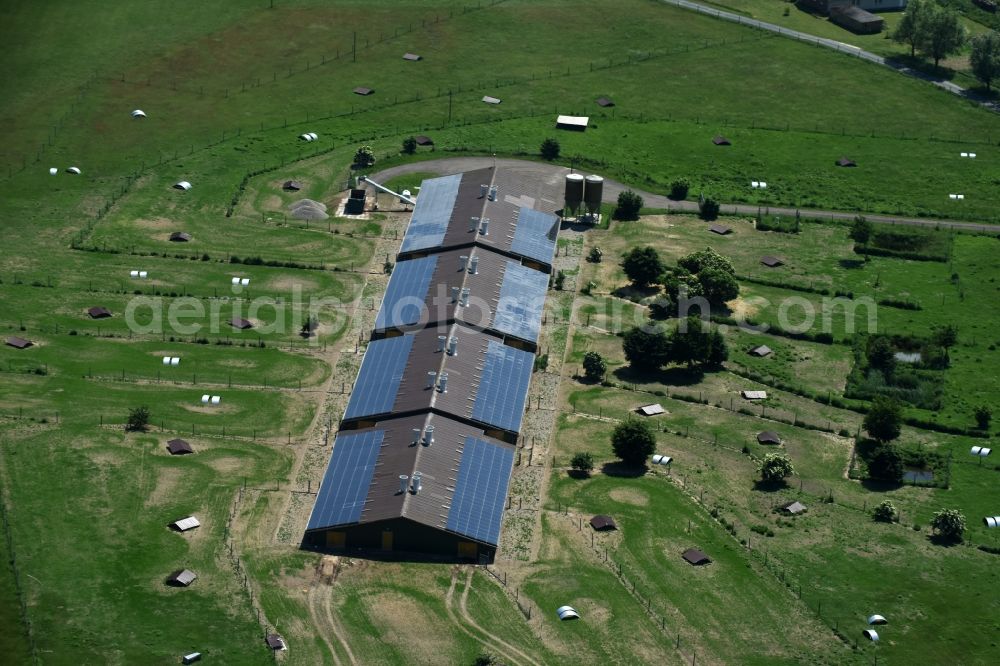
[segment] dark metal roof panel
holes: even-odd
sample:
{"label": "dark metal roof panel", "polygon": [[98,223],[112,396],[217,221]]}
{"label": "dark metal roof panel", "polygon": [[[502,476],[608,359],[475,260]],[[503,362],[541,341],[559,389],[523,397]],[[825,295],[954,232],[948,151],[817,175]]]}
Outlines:
{"label": "dark metal roof panel", "polygon": [[359,432],[341,433],[335,441],[331,457],[320,488],[307,529],[318,529],[359,522],[371,486],[376,465],[383,444],[384,432],[379,429]]}
{"label": "dark metal roof panel", "polygon": [[406,252],[439,247],[443,241],[454,210],[463,178],[462,174],[424,180],[412,216],[402,243],[401,251]]}
{"label": "dark metal roof panel", "polygon": [[490,544],[498,545],[502,516],[514,460],[513,448],[468,435],[465,440],[461,456],[452,504],[448,514],[447,529]]}
{"label": "dark metal roof panel", "polygon": [[393,269],[381,306],[376,318],[375,329],[380,330],[416,325],[423,317],[429,288],[438,263],[438,256],[431,256],[398,262]]}
{"label": "dark metal roof panel", "polygon": [[373,341],[369,344],[362,362],[349,403],[345,412],[345,419],[349,419],[387,413],[391,411],[397,397],[414,340],[413,336],[400,336],[393,338]]}
{"label": "dark metal roof panel", "polygon": [[554,215],[529,208],[522,207],[518,212],[517,222],[510,248],[515,254],[537,260],[547,265],[551,265],[556,245],[556,241],[559,228],[559,218]]}
{"label": "dark metal roof panel", "polygon": [[513,261],[508,261],[500,289],[499,299],[493,321],[493,328],[501,332],[526,340],[536,342],[539,335],[543,309],[548,287],[548,276],[541,272],[521,265]]}
{"label": "dark metal roof panel", "polygon": [[519,432],[524,412],[535,354],[506,346],[495,340],[489,340],[487,352],[483,360],[480,384],[474,398],[472,417],[478,421],[495,425],[512,432]]}

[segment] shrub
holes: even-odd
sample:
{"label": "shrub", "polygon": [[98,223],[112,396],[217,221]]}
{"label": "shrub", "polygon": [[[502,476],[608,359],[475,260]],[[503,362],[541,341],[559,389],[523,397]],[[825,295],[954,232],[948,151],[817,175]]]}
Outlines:
{"label": "shrub", "polygon": [[618,194],[617,206],[612,217],[619,220],[637,220],[640,212],[644,204],[644,200],[641,196],[629,189]]}
{"label": "shrub", "polygon": [[761,480],[767,483],[776,483],[783,482],[785,478],[794,474],[794,469],[788,455],[777,453],[768,453],[764,458],[759,465],[758,470],[761,475]]}
{"label": "shrub", "polygon": [[715,220],[718,216],[720,208],[720,203],[710,198],[702,198],[699,202],[699,216],[703,219],[708,221]]}
{"label": "shrub", "polygon": [[148,426],[150,418],[150,412],[147,406],[141,406],[129,410],[126,426],[126,431],[145,431]]}
{"label": "shrub", "polygon": [[404,154],[411,155],[415,153],[417,146],[416,140],[412,135],[403,140],[402,145],[402,151]]}
{"label": "shrub", "polygon": [[571,461],[571,465],[572,469],[587,475],[593,470],[594,466],[593,456],[589,453],[585,452],[581,452],[574,455]]}
{"label": "shrub", "polygon": [[684,200],[688,196],[690,185],[686,179],[676,179],[671,184],[669,198],[676,200]]}
{"label": "shrub", "polygon": [[603,251],[599,247],[595,247],[590,250],[587,257],[587,261],[593,263],[601,263],[603,256]]}
{"label": "shrub", "polygon": [[898,519],[898,512],[893,503],[887,499],[876,505],[872,511],[872,516],[874,520],[881,522],[896,522]]}
{"label": "shrub", "polygon": [[557,159],[560,153],[560,144],[556,139],[550,138],[546,138],[542,143],[540,147],[540,153],[543,159],[550,161]]}
{"label": "shrub", "polygon": [[586,352],[583,361],[583,367],[586,378],[591,381],[598,381],[602,379],[607,371],[607,366],[606,362],[600,354],[594,351]]}
{"label": "shrub", "polygon": [[956,509],[943,509],[935,513],[931,522],[931,526],[940,538],[945,541],[952,542],[961,542],[966,528],[966,520],[962,512]]}
{"label": "shrub", "polygon": [[354,165],[359,168],[363,168],[371,166],[375,164],[375,155],[371,146],[367,145],[364,145],[358,148],[354,156]]}
{"label": "shrub", "polygon": [[985,405],[980,405],[974,409],[974,415],[978,428],[982,430],[986,430],[989,428],[992,416],[992,412],[991,408]]}

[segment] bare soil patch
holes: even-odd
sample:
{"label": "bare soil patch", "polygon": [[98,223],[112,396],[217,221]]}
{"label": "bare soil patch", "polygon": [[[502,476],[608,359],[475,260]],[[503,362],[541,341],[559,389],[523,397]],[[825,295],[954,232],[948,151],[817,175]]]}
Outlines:
{"label": "bare soil patch", "polygon": [[637,506],[647,506],[649,503],[649,496],[643,491],[630,488],[616,488],[609,491],[609,496],[612,500]]}

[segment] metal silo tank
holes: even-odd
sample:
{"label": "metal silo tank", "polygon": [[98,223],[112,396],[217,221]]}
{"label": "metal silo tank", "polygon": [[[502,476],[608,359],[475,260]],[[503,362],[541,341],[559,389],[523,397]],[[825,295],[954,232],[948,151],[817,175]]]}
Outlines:
{"label": "metal silo tank", "polygon": [[583,175],[574,173],[566,174],[565,181],[565,208],[567,213],[576,213],[579,209],[584,197],[584,179]]}
{"label": "metal silo tank", "polygon": [[584,200],[589,213],[599,213],[603,194],[603,178],[596,175],[588,175],[585,179],[585,183]]}

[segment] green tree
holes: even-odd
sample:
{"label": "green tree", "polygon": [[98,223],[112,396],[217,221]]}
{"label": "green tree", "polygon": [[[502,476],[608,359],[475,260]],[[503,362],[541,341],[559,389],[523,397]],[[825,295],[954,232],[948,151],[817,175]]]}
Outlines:
{"label": "green tree", "polygon": [[695,315],[680,321],[669,337],[667,361],[675,363],[683,363],[690,367],[696,364],[706,363],[710,354],[712,333],[707,330],[704,322]]}
{"label": "green tree", "polygon": [[961,542],[966,528],[966,520],[962,512],[956,509],[943,509],[935,513],[931,522],[931,526],[939,536],[943,540],[954,543]]}
{"label": "green tree", "polygon": [[891,344],[887,338],[883,336],[878,336],[868,340],[867,356],[869,367],[876,369],[882,372],[887,379],[892,377],[895,371],[897,362],[894,351]]}
{"label": "green tree", "polygon": [[887,499],[875,506],[872,512],[873,519],[880,522],[896,522],[898,519],[898,512],[893,503]]}
{"label": "green tree", "polygon": [[561,292],[564,288],[566,277],[565,271],[559,270],[554,277],[553,284],[554,289]]}
{"label": "green tree", "polygon": [[728,346],[722,333],[716,328],[712,333],[709,343],[709,348],[707,357],[705,361],[706,365],[718,367],[722,366],[729,356]]}
{"label": "green tree", "polygon": [[617,206],[614,212],[614,218],[620,220],[637,220],[640,212],[644,204],[644,199],[638,194],[628,189],[618,194]]}
{"label": "green tree", "polygon": [[952,324],[947,324],[933,329],[931,337],[933,344],[948,349],[957,344],[958,338],[958,330],[956,326]]}
{"label": "green tree", "polygon": [[623,335],[623,352],[630,365],[640,369],[660,369],[667,361],[670,354],[670,343],[668,334],[659,326],[646,325],[631,329]]}
{"label": "green tree", "polygon": [[676,306],[683,298],[692,299],[703,295],[703,288],[697,277],[686,269],[679,267],[668,270],[663,278],[663,292],[670,303]]}
{"label": "green tree", "polygon": [[594,462],[593,457],[590,453],[584,452],[579,452],[574,455],[571,460],[571,465],[572,469],[588,476],[594,468]]}
{"label": "green tree", "polygon": [[976,36],[971,39],[970,66],[974,75],[990,90],[992,81],[1000,77],[1000,33],[993,30]]}
{"label": "green tree", "polygon": [[924,18],[918,45],[919,49],[934,60],[935,68],[939,65],[941,59],[961,51],[968,38],[966,30],[960,21],[959,14],[953,10],[936,5],[932,5]]}
{"label": "green tree", "polygon": [[635,286],[641,288],[660,281],[665,271],[665,267],[656,249],[650,246],[634,248],[624,255],[621,265],[626,275]]}
{"label": "green tree", "polygon": [[688,196],[690,185],[686,179],[681,178],[673,181],[670,186],[670,191],[669,198],[675,200],[684,200]]}
{"label": "green tree", "polygon": [[901,482],[904,474],[904,465],[902,456],[895,446],[884,444],[877,447],[871,454],[867,462],[869,476],[874,479],[895,483]]}
{"label": "green tree", "polygon": [[656,441],[654,432],[650,424],[646,421],[642,421],[632,418],[621,422],[615,427],[611,437],[612,448],[615,455],[626,464],[635,466],[644,465],[646,460],[655,450]]}
{"label": "green tree", "polygon": [[911,49],[911,57],[914,57],[922,36],[924,20],[929,8],[929,3],[934,0],[909,0],[905,12],[890,37],[898,43],[909,45]]}
{"label": "green tree", "polygon": [[590,251],[587,257],[587,261],[593,263],[601,263],[603,258],[603,252],[600,248],[595,246]]}
{"label": "green tree", "polygon": [[878,396],[874,400],[872,406],[864,418],[863,427],[873,439],[882,443],[886,443],[899,437],[901,431],[902,415],[902,409],[900,403],[894,398]]}
{"label": "green tree", "polygon": [[720,203],[713,199],[701,197],[699,201],[699,216],[706,221],[711,221],[717,219],[720,209]]}
{"label": "green tree", "polygon": [[850,238],[859,244],[867,248],[873,232],[873,224],[863,216],[856,216],[852,223],[849,233]]}
{"label": "green tree", "polygon": [[369,167],[375,164],[375,156],[374,151],[370,145],[364,145],[358,148],[354,156],[354,165],[359,168]]}
{"label": "green tree", "polygon": [[761,476],[762,482],[773,484],[784,483],[784,479],[794,474],[794,469],[790,459],[787,455],[779,453],[767,453],[758,466],[758,470]]}
{"label": "green tree", "polygon": [[988,430],[991,422],[992,415],[992,411],[990,407],[986,405],[980,405],[974,409],[974,416],[978,428],[984,430]]}
{"label": "green tree", "polygon": [[604,376],[607,371],[607,365],[605,360],[598,352],[590,351],[585,354],[583,361],[583,366],[585,377],[591,381],[600,381]]}
{"label": "green tree", "polygon": [[734,276],[736,272],[732,262],[726,257],[712,249],[707,247],[706,249],[694,252],[679,258],[676,264],[693,274],[697,274],[706,269],[710,268],[722,271]]}
{"label": "green tree", "polygon": [[412,135],[403,140],[402,145],[402,152],[405,154],[411,155],[415,153],[417,148],[417,144],[416,140]]}
{"label": "green tree", "polygon": [[739,285],[733,275],[717,268],[712,267],[705,269],[698,273],[697,278],[702,287],[703,295],[711,305],[718,306],[736,298],[739,293]]}
{"label": "green tree", "polygon": [[559,157],[561,148],[559,142],[553,138],[546,138],[541,144],[540,149],[540,153],[544,160],[551,161],[556,159]]}
{"label": "green tree", "polygon": [[148,407],[143,405],[129,410],[126,426],[126,431],[145,431],[148,426],[150,418],[150,411]]}

